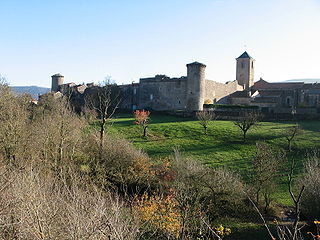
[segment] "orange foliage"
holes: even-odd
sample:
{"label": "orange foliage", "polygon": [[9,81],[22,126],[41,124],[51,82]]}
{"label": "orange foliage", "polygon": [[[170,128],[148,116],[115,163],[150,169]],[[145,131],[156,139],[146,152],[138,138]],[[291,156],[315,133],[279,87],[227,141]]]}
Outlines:
{"label": "orange foliage", "polygon": [[150,112],[150,111],[141,110],[137,110],[135,111],[134,112],[135,124],[143,126],[147,124],[149,120]]}
{"label": "orange foliage", "polygon": [[136,208],[138,211],[142,220],[147,222],[151,224],[151,225],[159,230],[171,235],[178,237],[182,226],[181,217],[178,211],[177,204],[176,200],[171,196],[164,197],[154,196],[149,196],[145,193],[142,198],[137,202]]}
{"label": "orange foliage", "polygon": [[172,182],[175,178],[175,174],[173,170],[171,168],[171,163],[169,158],[165,158],[163,161],[163,163],[158,165],[154,165],[153,167],[155,175],[160,179],[165,182]]}

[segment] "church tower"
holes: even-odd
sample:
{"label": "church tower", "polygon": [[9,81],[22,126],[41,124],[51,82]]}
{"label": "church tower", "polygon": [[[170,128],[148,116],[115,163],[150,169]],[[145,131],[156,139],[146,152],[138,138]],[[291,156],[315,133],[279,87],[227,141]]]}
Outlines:
{"label": "church tower", "polygon": [[236,79],[240,85],[241,85],[245,88],[243,89],[248,89],[253,85],[254,81],[254,74],[255,60],[245,51],[243,54],[236,59],[237,60],[236,75]]}

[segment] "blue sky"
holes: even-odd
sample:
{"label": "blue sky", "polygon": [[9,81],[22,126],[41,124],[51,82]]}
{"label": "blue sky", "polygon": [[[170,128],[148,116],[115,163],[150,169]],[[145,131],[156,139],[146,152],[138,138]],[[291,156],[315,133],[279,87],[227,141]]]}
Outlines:
{"label": "blue sky", "polygon": [[235,59],[246,49],[256,60],[256,81],[261,77],[269,81],[278,81],[295,78],[320,78],[320,0],[160,0],[4,0],[0,0],[0,73],[13,85],[27,85],[50,86],[51,82],[50,76],[56,73],[65,75],[66,82],[99,82],[109,75],[119,84],[137,81],[142,77],[148,77],[157,74],[164,74],[175,77],[186,75],[186,64],[193,61],[204,62],[207,66],[206,74],[208,79],[224,82],[235,79]]}

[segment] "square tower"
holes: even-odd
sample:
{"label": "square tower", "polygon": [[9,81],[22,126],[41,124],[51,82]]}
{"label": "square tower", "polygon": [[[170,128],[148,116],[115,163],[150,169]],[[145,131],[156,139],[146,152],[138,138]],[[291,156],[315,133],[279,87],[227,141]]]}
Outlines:
{"label": "square tower", "polygon": [[239,82],[237,83],[241,85],[245,88],[243,89],[248,89],[253,85],[254,81],[254,74],[255,60],[245,51],[242,55],[237,58],[236,59],[237,63],[236,72],[236,80]]}

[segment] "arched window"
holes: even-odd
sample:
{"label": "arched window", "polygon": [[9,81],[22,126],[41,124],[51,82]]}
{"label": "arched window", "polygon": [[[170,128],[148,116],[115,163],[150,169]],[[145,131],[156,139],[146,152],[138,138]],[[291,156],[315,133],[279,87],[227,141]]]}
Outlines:
{"label": "arched window", "polygon": [[287,97],[286,102],[287,106],[291,106],[291,98],[289,97]]}

